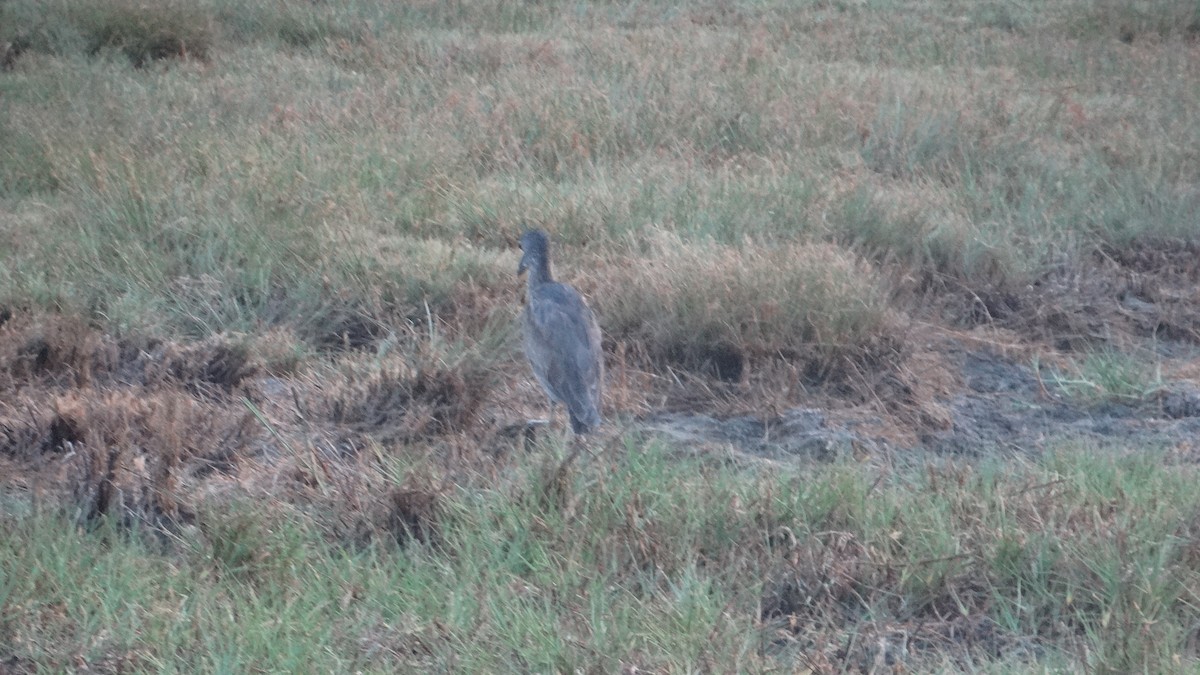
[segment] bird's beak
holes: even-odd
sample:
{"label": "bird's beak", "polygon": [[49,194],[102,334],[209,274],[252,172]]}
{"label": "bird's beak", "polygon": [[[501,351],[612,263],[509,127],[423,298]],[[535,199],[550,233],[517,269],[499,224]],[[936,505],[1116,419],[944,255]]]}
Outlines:
{"label": "bird's beak", "polygon": [[522,255],[517,271],[517,276],[519,277],[527,271],[528,267],[528,262],[526,257]]}

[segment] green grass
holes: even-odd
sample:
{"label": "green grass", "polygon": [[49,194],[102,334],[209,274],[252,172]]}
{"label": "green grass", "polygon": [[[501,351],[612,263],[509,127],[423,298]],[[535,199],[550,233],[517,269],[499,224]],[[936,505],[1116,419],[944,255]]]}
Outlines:
{"label": "green grass", "polygon": [[[1096,245],[1193,234],[1200,126],[1184,61],[1187,2],[1151,2],[1126,11],[1114,4],[1041,8],[1012,5],[974,6],[960,23],[938,3],[813,7],[755,4],[693,8],[548,5],[522,11],[479,5],[419,9],[366,2],[290,9],[276,3],[165,5],[150,11],[135,3],[55,2],[47,13],[15,0],[4,4],[5,31],[34,45],[4,82],[5,133],[0,145],[3,208],[21,223],[6,239],[15,263],[1,289],[6,298],[74,306],[124,325],[150,320],[163,330],[193,334],[279,323],[350,296],[376,321],[399,322],[412,312],[402,301],[375,303],[365,285],[412,288],[463,283],[411,265],[399,280],[375,269],[377,237],[396,235],[469,243],[491,257],[508,248],[526,223],[548,226],[567,246],[597,249],[596,272],[646,260],[649,231],[667,230],[687,242],[841,245],[876,262],[896,261],[976,289],[1027,283],[1061,256],[1083,256]],[[1154,39],[1137,55],[1106,27],[1126,17]],[[107,44],[144,53],[149,73],[94,51]],[[183,44],[206,43],[204,52],[154,50],[162,35]],[[199,283],[213,292],[179,291]]]}
{"label": "green grass", "polygon": [[1054,377],[1053,382],[1068,395],[1095,402],[1110,401],[1136,404],[1147,401],[1153,394],[1162,390],[1164,383],[1161,363],[1149,360],[1146,356],[1130,355],[1111,348],[1099,348],[1083,354],[1079,360],[1071,377]]}
{"label": "green grass", "polygon": [[[49,669],[123,661],[138,669],[203,672],[260,668],[311,671],[433,669],[463,672],[666,670],[761,671],[786,663],[815,668],[836,649],[885,626],[908,633],[909,666],[921,670],[1026,671],[1036,661],[1104,672],[1162,672],[1195,665],[1195,653],[1179,652],[1199,618],[1195,601],[1197,536],[1193,522],[1200,500],[1192,470],[1165,464],[1157,452],[1122,457],[1069,448],[1030,462],[988,461],[975,466],[937,460],[883,473],[844,463],[811,468],[735,468],[666,454],[661,446],[630,440],[624,449],[554,480],[534,459],[497,482],[480,477],[440,498],[435,544],[348,546],[304,510],[261,503],[212,503],[167,554],[156,552],[109,528],[83,533],[50,514],[2,519],[3,629],[13,654]],[[939,643],[947,625],[959,625],[958,642]],[[870,658],[870,643],[846,659]],[[967,627],[982,622],[990,628],[975,635]]]}

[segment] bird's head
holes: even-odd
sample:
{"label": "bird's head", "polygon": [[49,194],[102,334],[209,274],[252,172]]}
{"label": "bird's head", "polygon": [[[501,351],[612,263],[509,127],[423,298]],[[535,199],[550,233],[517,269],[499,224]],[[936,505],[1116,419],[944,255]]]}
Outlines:
{"label": "bird's head", "polygon": [[548,238],[542,230],[528,230],[521,236],[519,244],[523,254],[518,267],[518,276],[531,269],[540,269],[548,266]]}

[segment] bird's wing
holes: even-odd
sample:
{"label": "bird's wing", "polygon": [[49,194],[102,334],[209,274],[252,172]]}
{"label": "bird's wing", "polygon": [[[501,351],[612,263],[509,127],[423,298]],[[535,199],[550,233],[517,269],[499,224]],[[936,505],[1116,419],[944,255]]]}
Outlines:
{"label": "bird's wing", "polygon": [[[599,328],[593,313],[578,292],[564,284],[552,283],[537,289],[528,307],[530,329],[534,331],[537,339],[541,344],[554,345],[553,355],[546,354],[557,365],[584,374],[594,370],[601,350]],[[596,372],[595,379],[601,374]]]}

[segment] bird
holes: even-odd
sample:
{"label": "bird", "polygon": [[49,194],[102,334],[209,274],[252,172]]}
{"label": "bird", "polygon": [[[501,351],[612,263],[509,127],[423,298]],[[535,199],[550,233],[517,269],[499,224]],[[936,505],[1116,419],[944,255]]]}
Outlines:
{"label": "bird", "polygon": [[524,350],[536,378],[550,399],[552,414],[555,404],[563,404],[568,411],[572,431],[577,435],[583,435],[596,430],[602,424],[601,403],[604,375],[600,329],[595,315],[581,294],[572,286],[554,281],[551,272],[548,236],[543,231],[535,229],[524,232],[519,241],[523,253],[516,275],[527,274],[526,302],[522,317]]}

